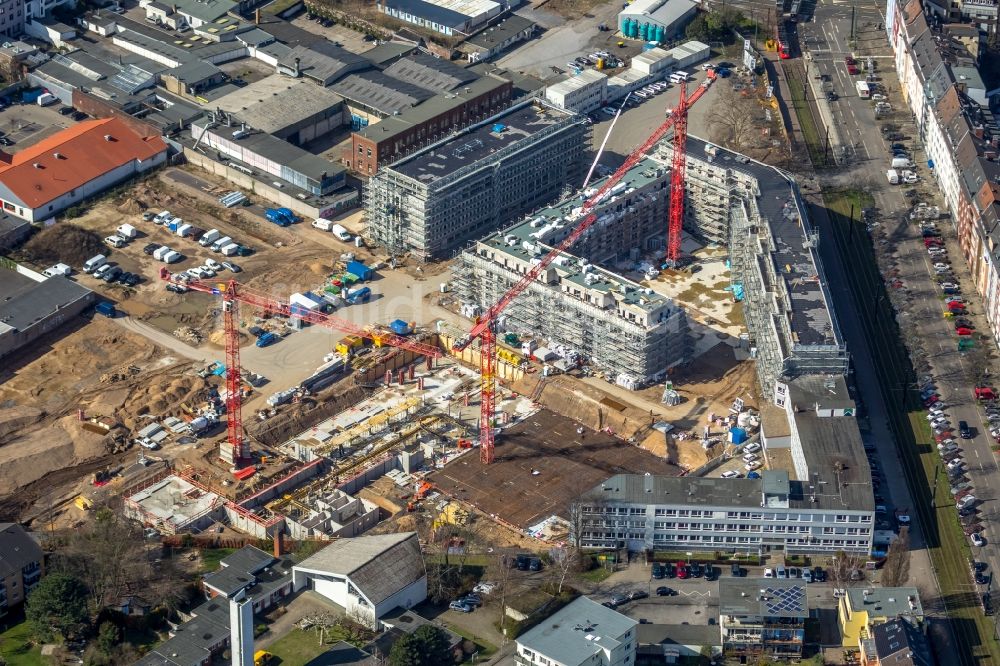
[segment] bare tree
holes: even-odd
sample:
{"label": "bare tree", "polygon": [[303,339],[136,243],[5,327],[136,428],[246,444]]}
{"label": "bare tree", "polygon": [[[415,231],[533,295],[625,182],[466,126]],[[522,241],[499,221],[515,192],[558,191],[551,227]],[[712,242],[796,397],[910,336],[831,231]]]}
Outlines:
{"label": "bare tree", "polygon": [[848,587],[865,581],[864,570],[866,559],[863,555],[851,552],[837,551],[830,560],[828,571],[830,580],[842,587]]}
{"label": "bare tree", "polygon": [[570,573],[578,570],[580,559],[578,549],[564,545],[550,550],[550,555],[552,562],[550,570],[556,583],[557,590],[557,594],[561,594],[566,580]]}
{"label": "bare tree", "polygon": [[905,584],[909,577],[910,551],[909,527],[903,526],[895,540],[890,544],[882,572],[882,585],[889,587],[897,587]]}
{"label": "bare tree", "polygon": [[731,86],[721,86],[717,100],[707,115],[712,127],[712,137],[716,142],[733,151],[742,152],[751,144],[756,137],[761,123],[759,118],[760,110],[756,103],[748,97],[744,97]]}
{"label": "bare tree", "polygon": [[488,573],[490,580],[494,585],[494,589],[490,594],[490,599],[494,601],[499,605],[500,629],[506,641],[506,626],[508,619],[506,601],[509,596],[513,593],[512,586],[513,579],[511,561],[512,556],[498,549],[492,553],[488,568]]}

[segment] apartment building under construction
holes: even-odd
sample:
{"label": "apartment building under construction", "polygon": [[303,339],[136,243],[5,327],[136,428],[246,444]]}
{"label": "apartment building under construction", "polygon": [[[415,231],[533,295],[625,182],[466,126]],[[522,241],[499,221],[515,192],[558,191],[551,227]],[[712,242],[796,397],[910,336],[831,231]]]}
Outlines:
{"label": "apartment building under construction", "polygon": [[[672,300],[593,263],[612,265],[620,260],[638,260],[640,248],[661,245],[668,195],[669,169],[659,160],[647,159],[634,166],[597,210],[598,220],[574,246],[573,255],[563,254],[508,307],[501,322],[503,330],[540,336],[545,343],[581,354],[610,380],[634,389],[663,377],[668,368],[689,359],[690,337],[686,312]],[[564,239],[575,225],[586,192],[553,207],[542,209],[517,225],[483,239],[463,253],[454,284],[463,303],[484,306],[493,302],[544,253]]]}
{"label": "apartment building under construction", "polygon": [[586,117],[553,108],[537,101],[526,101],[444,140],[416,152],[382,169],[370,180],[365,199],[368,237],[392,253],[408,252],[423,260],[446,258],[466,242],[483,237],[544,204],[558,198],[565,187],[582,183],[589,128]]}

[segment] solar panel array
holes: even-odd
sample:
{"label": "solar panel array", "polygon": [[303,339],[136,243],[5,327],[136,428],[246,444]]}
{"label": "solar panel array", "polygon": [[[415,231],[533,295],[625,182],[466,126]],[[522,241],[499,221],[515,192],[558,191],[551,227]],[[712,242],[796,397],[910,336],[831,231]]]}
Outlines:
{"label": "solar panel array", "polygon": [[804,589],[798,586],[793,587],[775,588],[766,588],[764,602],[769,615],[778,616],[790,614],[801,614],[805,610],[804,606],[805,596]]}

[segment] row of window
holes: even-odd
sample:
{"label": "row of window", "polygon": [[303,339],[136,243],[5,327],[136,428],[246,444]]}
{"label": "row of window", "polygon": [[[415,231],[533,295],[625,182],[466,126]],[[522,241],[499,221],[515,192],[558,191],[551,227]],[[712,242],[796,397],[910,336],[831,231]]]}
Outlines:
{"label": "row of window", "polygon": [[[850,522],[861,523],[872,522],[872,514],[833,514],[789,513],[742,511],[734,511],[654,508],[654,516],[660,517],[721,518],[724,512],[727,519],[740,519],[772,521],[831,522],[844,523]],[[601,507],[585,506],[581,508],[583,514],[611,515],[646,516],[648,512],[647,507],[623,507],[607,506]]]}

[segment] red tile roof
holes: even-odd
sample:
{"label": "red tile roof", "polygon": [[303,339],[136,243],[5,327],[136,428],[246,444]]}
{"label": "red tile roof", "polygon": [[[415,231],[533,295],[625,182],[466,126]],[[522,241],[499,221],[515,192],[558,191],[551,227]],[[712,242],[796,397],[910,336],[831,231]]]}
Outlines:
{"label": "red tile roof", "polygon": [[120,119],[108,118],[82,122],[61,131],[6,159],[0,160],[0,183],[29,208],[37,208],[135,159],[147,160],[166,150],[167,146],[161,137],[143,137],[133,131]]}

